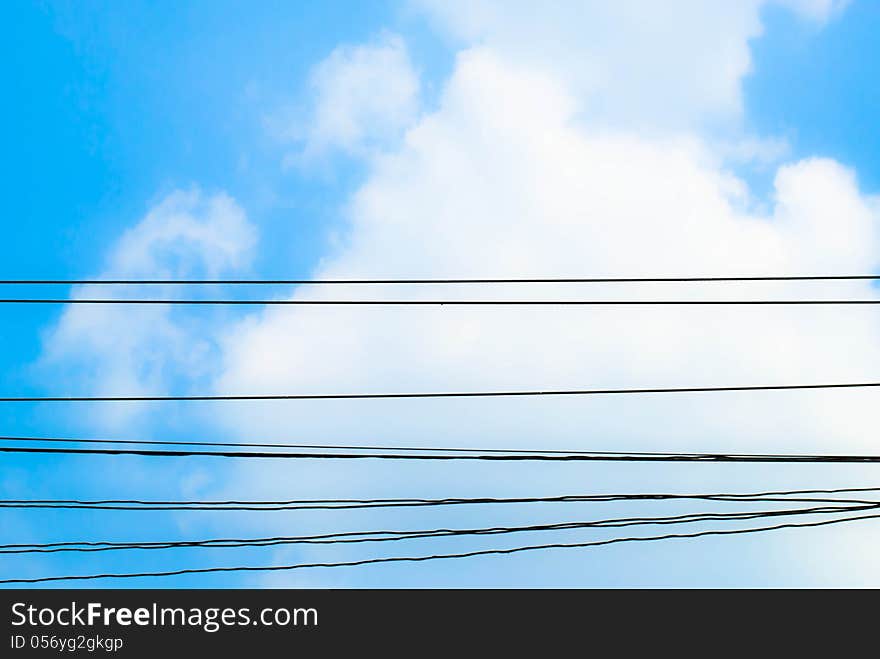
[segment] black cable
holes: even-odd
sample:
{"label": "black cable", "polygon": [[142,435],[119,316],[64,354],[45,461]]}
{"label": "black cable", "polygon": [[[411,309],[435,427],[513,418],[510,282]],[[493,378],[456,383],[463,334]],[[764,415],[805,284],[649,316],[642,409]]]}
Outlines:
{"label": "black cable", "polygon": [[142,511],[146,512],[157,511],[257,511],[350,510],[354,509],[430,507],[464,505],[555,503],[615,502],[622,501],[699,500],[722,502],[798,502],[872,504],[874,500],[864,499],[765,497],[746,498],[742,496],[722,495],[628,495],[541,497],[428,500],[423,502],[402,500],[384,503],[318,503],[269,505],[257,503],[253,505],[243,504],[235,505],[186,503],[176,504],[153,504],[147,502],[128,504],[121,502],[104,503],[84,502],[73,503],[53,502],[0,502],[0,507],[13,509]]}
{"label": "black cable", "polygon": [[426,498],[322,499],[256,500],[247,501],[237,500],[209,501],[198,500],[176,501],[121,499],[86,500],[68,499],[10,499],[0,500],[0,507],[21,508],[73,508],[109,510],[286,510],[370,508],[533,503],[603,502],[684,499],[723,501],[819,502],[874,503],[870,500],[829,498],[791,498],[792,496],[880,492],[880,487],[865,488],[808,489],[751,493],[722,493],[712,494],[666,493],[563,495],[544,497],[483,497],[430,499]]}
{"label": "black cable", "polygon": [[574,543],[553,543],[496,549],[476,550],[469,552],[415,556],[398,556],[371,558],[343,562],[307,563],[267,566],[229,566],[181,569],[165,571],[130,573],[109,573],[85,575],[64,575],[28,578],[1,579],[0,584],[16,584],[79,580],[90,580],[106,578],[131,578],[177,576],[191,574],[269,571],[288,571],[297,569],[351,567],[373,564],[399,562],[419,562],[493,555],[506,555],[528,551],[554,549],[595,547],[627,542],[646,542],[673,539],[691,539],[712,536],[747,534],[786,529],[815,527],[880,518],[880,513],[811,522],[795,522],[762,527],[727,530],[709,530],[683,534],[667,534],[656,536],[642,536],[615,538],[605,540]]}
{"label": "black cable", "polygon": [[251,394],[229,395],[200,395],[182,396],[178,395],[108,396],[36,396],[0,397],[0,402],[123,402],[178,401],[320,400],[381,399],[432,398],[511,397],[558,396],[679,393],[769,391],[828,389],[868,388],[880,387],[880,382],[856,382],[847,383],[727,386],[587,389],[573,390],[530,390],[508,391],[455,392],[387,393],[327,394]]}
{"label": "black cable", "polygon": [[223,451],[181,451],[130,449],[126,448],[110,449],[85,449],[69,448],[59,449],[39,447],[0,447],[0,453],[102,455],[135,455],[155,457],[199,457],[317,459],[379,459],[402,460],[441,460],[445,461],[464,460],[495,461],[621,461],[656,462],[712,462],[791,463],[880,463],[880,455],[830,455],[694,454],[682,454],[674,453],[650,455],[635,453],[601,454],[597,455],[569,454],[542,455],[538,454],[463,454],[449,455],[390,453],[312,453]]}
{"label": "black cable", "polygon": [[880,501],[858,506],[831,506],[763,511],[733,512],[688,513],[674,516],[615,518],[584,522],[567,522],[532,525],[452,529],[352,531],[302,536],[281,536],[262,538],[224,538],[184,541],[148,541],[138,542],[76,541],[49,543],[9,544],[0,545],[0,554],[14,554],[140,550],[158,550],[182,548],[224,548],[259,547],[298,544],[328,544],[396,541],[414,539],[476,535],[497,535],[519,533],[585,529],[590,528],[614,528],[638,525],[665,525],[727,520],[742,521],[767,517],[857,512],[872,509],[880,508]]}
{"label": "black cable", "polygon": [[456,278],[350,279],[215,279],[208,280],[174,279],[16,279],[0,280],[0,285],[323,285],[346,284],[506,284],[533,283],[641,283],[664,282],[730,282],[753,281],[827,281],[850,280],[880,280],[880,275],[807,275],[785,276],[745,276],[655,277],[525,278]]}
{"label": "black cable", "polygon": [[[74,443],[87,444],[102,444],[194,446],[249,448],[285,448],[335,450],[380,451],[402,451],[448,453],[550,454],[603,455],[617,455],[621,452],[611,451],[564,450],[558,449],[507,449],[483,448],[390,446],[366,445],[339,445],[317,444],[231,442],[179,441],[102,439],[86,438],[72,438],[25,436],[0,436],[0,442]],[[669,452],[649,452],[627,451],[627,455],[665,456]],[[785,454],[763,454],[785,457]],[[749,455],[747,454],[730,454],[734,455]]]}
{"label": "black cable", "polygon": [[174,299],[78,298],[0,298],[0,304],[67,304],[90,305],[254,305],[269,306],[274,305],[297,306],[526,306],[648,306],[734,305],[738,306],[789,305],[880,305],[880,299],[782,299],[760,300],[603,300],[500,300],[496,299],[478,300],[435,299],[413,300],[359,300],[265,299]]}
{"label": "black cable", "polygon": [[[422,447],[400,446],[303,444],[279,443],[219,442],[191,441],[128,440],[106,439],[43,437],[27,436],[0,436],[0,442],[29,442],[103,444],[150,445],[233,447],[246,447],[314,449],[385,451],[395,451],[471,453],[559,454],[596,454],[617,453],[609,451],[589,451],[546,449],[510,449],[443,447]],[[664,455],[656,452],[631,452],[647,455]]]}

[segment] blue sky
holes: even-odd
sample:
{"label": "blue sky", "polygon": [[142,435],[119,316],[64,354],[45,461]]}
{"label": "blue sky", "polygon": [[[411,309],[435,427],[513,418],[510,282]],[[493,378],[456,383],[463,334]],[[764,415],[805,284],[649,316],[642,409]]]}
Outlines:
{"label": "blue sky", "polygon": [[[3,278],[89,277],[126,269],[122,238],[174,194],[194,195],[181,212],[203,220],[207,201],[225,195],[241,210],[259,243],[226,271],[253,277],[304,277],[319,274],[545,273],[555,266],[553,241],[605,245],[602,254],[620,254],[625,238],[594,215],[599,191],[570,182],[568,169],[552,175],[556,144],[585,142],[569,169],[587,172],[608,154],[620,153],[626,185],[637,191],[656,162],[673,162],[670,188],[723,190],[725,204],[731,177],[748,190],[729,206],[782,229],[765,246],[740,215],[715,227],[680,229],[695,240],[679,263],[685,272],[753,268],[857,271],[877,268],[870,216],[880,189],[878,5],[857,0],[824,12],[825,3],[759,3],[726,21],[706,8],[645,9],[645,29],[586,2],[526,21],[518,13],[450,4],[375,2],[6,3],[3,7],[3,197],[8,239],[1,244]],[[690,375],[712,379],[827,379],[869,369],[875,357],[858,352],[876,338],[876,318],[857,312],[857,341],[806,361],[797,348],[820,350],[841,328],[840,319],[771,314],[743,333],[743,343],[766,340],[792,359],[755,375],[730,362],[698,366],[682,345],[677,366],[660,339],[615,346],[593,336],[596,353],[624,355],[611,370],[590,352],[568,358],[521,356],[536,336],[516,338],[484,364],[471,355],[480,345],[480,313],[432,336],[430,315],[400,321],[411,331],[425,330],[424,344],[398,343],[378,313],[277,318],[270,313],[184,312],[157,316],[179,344],[167,353],[161,335],[139,334],[126,349],[93,337],[126,330],[125,317],[66,320],[58,308],[1,308],[0,388],[14,395],[100,391],[103,367],[123,360],[130,368],[115,379],[146,389],[389,389],[492,388],[493,364],[503,385],[593,377],[632,385]],[[718,490],[771,484],[864,483],[864,471],[715,471],[659,474],[639,469],[487,474],[472,466],[456,471],[375,467],[295,467],[240,468],[216,461],[3,457],[0,493],[7,497],[154,497],[286,494],[375,493],[404,497],[414,489],[450,496],[490,487],[509,492],[534,480],[535,488],[579,483],[587,473],[599,487],[634,490],[680,482]],[[657,429],[657,419],[684,419],[682,407],[664,411],[660,402],[582,408],[565,402],[531,408],[524,422],[500,405],[322,410],[217,409],[201,406],[138,410],[109,419],[99,407],[11,406],[0,408],[5,434],[188,437],[197,434],[243,439],[253,431],[289,439],[292,431],[325,441],[365,435],[457,444],[522,443],[542,434],[570,447],[580,427],[602,428],[604,445],[634,448],[678,439]],[[258,576],[180,578],[161,585],[731,585],[851,583],[857,579],[843,569],[822,574],[809,559],[783,571],[791,545],[762,538],[667,547],[629,547],[591,553],[588,565],[552,555],[414,567],[388,567],[267,581]],[[196,537],[277,530],[277,522],[238,518],[7,513],[2,537],[41,540],[74,536]],[[769,446],[798,450],[866,445],[856,430],[834,435],[835,423],[864,411],[848,400],[822,418],[799,418],[809,398],[759,403],[736,399],[731,406],[755,422],[718,429],[703,418],[693,424],[720,446]],[[376,95],[351,92],[353,139],[322,120],[336,83],[377,64],[377,52],[394,66],[369,72]],[[636,247],[617,259],[571,253],[557,262],[570,275],[670,267],[668,262]],[[298,560],[298,554],[238,550],[237,554],[114,557],[112,567]],[[16,563],[29,574],[102,569],[111,558],[55,557]],[[567,193],[589,222],[544,229],[539,221],[565,207]],[[786,233],[785,224],[805,207],[822,208],[827,221]],[[292,520],[318,528],[379,522],[370,517]],[[459,174],[471,162],[487,193],[474,197]],[[702,197],[669,207],[672,224],[703,206]],[[622,58],[618,46],[646,29],[643,52]],[[785,428],[793,438],[808,425],[828,432],[821,437],[779,440],[770,430]],[[270,340],[301,346],[275,355],[279,367],[252,368],[278,349]],[[544,176],[547,184],[526,201],[511,192]],[[182,268],[203,275],[211,258],[206,252]],[[605,22],[622,30],[603,40],[589,26]],[[203,364],[174,364],[180,354],[202,355]],[[729,261],[712,251],[732,235]],[[805,323],[820,335],[798,344]],[[420,525],[421,518],[388,518],[389,523]],[[522,256],[531,242],[545,257]],[[481,255],[488,235],[498,253]],[[423,221],[413,216],[428,208],[438,216]],[[824,196],[816,201],[802,190],[819,188]],[[507,213],[510,225],[485,220]],[[681,65],[705,60],[699,73]],[[145,263],[168,266],[161,253]],[[322,349],[336,357],[310,362]],[[708,336],[730,319],[701,329]],[[611,75],[588,79],[594,67]]]}

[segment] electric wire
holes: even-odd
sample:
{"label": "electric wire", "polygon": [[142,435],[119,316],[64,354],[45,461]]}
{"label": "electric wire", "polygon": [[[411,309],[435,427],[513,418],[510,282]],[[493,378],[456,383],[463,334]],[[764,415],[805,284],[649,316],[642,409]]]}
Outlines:
{"label": "electric wire", "polygon": [[579,454],[463,454],[448,455],[405,453],[282,452],[232,451],[193,451],[151,450],[127,448],[100,449],[0,446],[0,453],[72,455],[102,455],[109,456],[132,455],[155,457],[209,457],[267,459],[353,459],[459,461],[465,460],[486,461],[552,461],[557,462],[580,461],[672,462],[759,463],[880,463],[880,455],[817,455],[795,454],[786,455],[766,454],[672,454],[608,453],[591,455]]}
{"label": "electric wire", "polygon": [[301,536],[280,536],[264,538],[220,538],[204,540],[178,541],[146,541],[130,542],[84,541],[0,545],[0,554],[15,554],[133,550],[158,550],[182,548],[223,548],[258,547],[297,544],[323,544],[380,542],[441,537],[479,535],[496,535],[526,532],[539,532],[642,525],[659,525],[731,520],[738,521],[769,517],[856,512],[880,508],[880,501],[857,506],[849,505],[763,511],[731,512],[690,513],[673,516],[616,518],[592,521],[566,522],[545,524],[456,529],[445,528],[422,530],[379,530],[342,532]]}
{"label": "electric wire", "polygon": [[[26,436],[0,436],[0,442],[22,443],[26,442],[49,443],[115,444],[152,446],[158,445],[251,448],[287,448],[329,450],[386,451],[403,451],[449,453],[552,454],[603,455],[618,455],[617,451],[503,448],[427,447],[423,446],[313,444],[281,443],[225,442],[148,440],[110,439]],[[631,455],[666,456],[667,452],[649,452],[627,451]],[[762,454],[769,456],[787,457],[785,454]],[[750,455],[748,454],[730,454],[734,455]]]}
{"label": "electric wire", "polygon": [[613,277],[546,277],[524,278],[381,278],[349,279],[142,279],[12,279],[0,280],[0,285],[334,285],[338,284],[353,285],[436,284],[494,284],[569,283],[643,283],[666,282],[737,282],[760,281],[807,281],[880,280],[880,275],[870,274],[850,275],[809,275],[707,276]]}
{"label": "electric wire", "polygon": [[590,299],[555,300],[539,299],[365,299],[189,299],[167,298],[160,299],[134,298],[2,298],[0,304],[101,305],[201,305],[215,306],[232,305],[285,306],[707,306],[777,306],[802,305],[880,305],[880,299],[868,298],[804,299],[635,299],[618,300]]}
{"label": "electric wire", "polygon": [[74,499],[0,499],[0,507],[20,508],[53,508],[97,510],[199,510],[230,510],[234,511],[285,510],[382,508],[468,505],[603,502],[661,500],[695,500],[728,501],[854,503],[871,504],[873,500],[808,497],[804,495],[832,495],[880,492],[880,487],[857,488],[811,489],[739,493],[695,494],[691,493],[587,494],[533,497],[407,498],[249,500],[161,500],[115,499],[82,500]]}
{"label": "electric wire", "polygon": [[0,396],[0,402],[144,402],[175,401],[242,401],[265,400],[334,400],[371,399],[448,398],[521,397],[558,396],[632,395],[680,393],[737,392],[874,388],[880,387],[880,381],[864,382],[723,386],[649,387],[633,388],[597,388],[593,389],[477,391],[353,393],[297,394],[236,394],[214,395],[137,395],[113,396]]}
{"label": "electric wire", "polygon": [[355,567],[382,563],[423,562],[436,560],[459,559],[495,555],[508,555],[530,551],[596,547],[629,542],[649,542],[676,539],[693,539],[705,537],[749,534],[788,529],[818,527],[880,518],[880,514],[871,514],[807,522],[792,522],[768,526],[733,529],[717,529],[698,531],[691,533],[674,533],[652,536],[631,536],[584,542],[527,545],[505,548],[483,549],[457,553],[419,555],[413,556],[386,556],[336,562],[318,562],[281,565],[246,565],[185,568],[165,571],[41,576],[43,577],[0,579],[0,584],[17,584],[106,579],[121,579],[176,576],[192,574],[283,571],[302,569]]}

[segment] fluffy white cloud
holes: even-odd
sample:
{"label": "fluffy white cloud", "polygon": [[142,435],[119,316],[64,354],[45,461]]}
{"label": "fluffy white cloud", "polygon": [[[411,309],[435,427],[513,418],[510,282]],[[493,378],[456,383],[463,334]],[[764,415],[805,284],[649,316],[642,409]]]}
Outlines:
{"label": "fluffy white cloud", "polygon": [[[418,118],[399,143],[372,151],[367,179],[347,203],[348,232],[341,247],[324,257],[315,277],[671,275],[872,272],[878,263],[878,201],[860,192],[854,173],[830,159],[808,159],[779,167],[771,199],[754,200],[747,185],[723,166],[727,156],[696,127],[740,112],[740,81],[751,65],[747,41],[760,33],[760,3],[555,3],[545,6],[483,2],[431,6],[465,42],[436,111]],[[813,382],[874,379],[880,365],[880,314],[868,308],[499,308],[301,308],[268,308],[218,330],[220,370],[209,382],[216,392],[412,391]],[[245,440],[603,449],[797,452],[877,450],[871,429],[876,394],[855,391],[639,397],[253,403],[218,407],[213,420],[225,431]],[[857,469],[774,468],[532,465],[339,464],[288,464],[244,462],[204,483],[199,496],[445,496],[568,493],[590,490],[742,490],[860,483]],[[815,579],[879,579],[865,564],[822,564],[823,576],[794,559],[804,554],[784,540],[761,540],[761,554],[724,553],[723,575],[714,560],[737,541],[617,550],[549,555],[370,571],[280,575],[272,583],[388,585],[609,584],[803,583]],[[305,140],[307,150],[353,149],[409,124],[414,114],[387,110],[406,106],[418,85],[399,85],[401,45],[341,49],[319,67],[315,77],[316,120]],[[876,296],[867,282],[831,285],[543,286],[507,288],[300,288],[294,297],[339,296],[705,297]],[[66,316],[54,341],[79,348],[113,374],[117,368],[148,389],[153,384],[137,372],[154,355],[139,338],[123,350],[105,348],[106,332],[77,334]],[[483,525],[486,517],[459,512],[298,518],[297,529]],[[827,19],[832,3],[797,3],[803,14],[817,20]],[[359,558],[366,550],[320,548],[322,560]],[[522,516],[554,513],[505,511],[492,521],[524,522]],[[314,549],[278,554],[277,563],[318,556]],[[822,552],[838,552],[840,540],[825,535]],[[867,535],[854,527],[842,538],[864,544]],[[251,516],[250,529],[264,531],[273,523]],[[166,343],[161,322],[147,340]],[[409,91],[372,94],[384,85]]]}
{"label": "fluffy white cloud", "polygon": [[124,233],[111,253],[109,266],[105,272],[106,276],[158,278],[180,276],[201,272],[210,277],[224,271],[239,269],[249,264],[253,256],[257,241],[256,231],[236,202],[224,192],[208,196],[197,190],[173,192],[157,204],[133,227]]}
{"label": "fluffy white cloud", "polygon": [[[82,306],[69,306],[46,336],[42,367],[61,375],[61,382],[75,382],[76,389],[108,394],[124,392],[132,394],[165,391],[173,378],[183,375],[190,382],[206,376],[211,370],[211,337],[205,323],[163,306]],[[173,192],[158,203],[135,225],[125,232],[113,249],[100,278],[165,278],[212,277],[246,267],[251,261],[257,242],[256,230],[237,203],[225,193],[206,195],[197,190]],[[142,291],[101,286],[79,286],[72,297],[95,297],[152,296],[160,289],[144,287]],[[95,419],[112,426],[131,422],[141,408],[134,405],[105,407]],[[163,292],[173,296],[175,292],[163,287]]]}
{"label": "fluffy white cloud", "polygon": [[[733,120],[742,111],[740,80],[752,69],[748,42],[762,33],[760,10],[770,3],[765,0],[742,0],[735,2],[706,2],[702,0],[676,0],[661,2],[588,0],[544,3],[540,8],[524,0],[418,0],[418,4],[436,19],[437,23],[468,45],[483,44],[513,63],[541,69],[560,78],[578,94],[582,111],[594,121],[617,126],[690,130],[701,124]],[[804,17],[821,23],[826,20],[840,3],[829,0],[782,0],[783,4]]]}
{"label": "fluffy white cloud", "polygon": [[[759,204],[700,137],[651,138],[632,130],[599,130],[579,116],[578,90],[485,45],[462,51],[438,109],[409,130],[402,148],[374,159],[371,174],[349,203],[350,230],[343,248],[326,258],[315,277],[401,276],[536,276],[852,272],[876,270],[879,215],[876,200],[861,193],[852,172],[834,161],[818,158],[787,164],[777,171],[772,200]],[[267,309],[230,330],[224,340],[224,372],[215,384],[216,391],[412,391],[853,381],[873,378],[880,367],[880,314],[860,308],[444,308],[438,309]],[[862,391],[588,399],[324,402],[224,408],[226,426],[245,439],[306,437],[317,442],[554,447],[593,449],[830,452],[877,450],[871,424],[876,395]],[[517,470],[335,467],[323,469],[244,465],[230,489],[276,487],[338,494],[508,491],[514,482],[533,491],[578,491],[587,475],[591,488],[736,490],[816,483],[817,472],[668,469],[663,470],[530,468]],[[333,295],[350,296],[696,297],[874,296],[867,282],[833,285],[548,287],[477,289],[333,288]],[[595,583],[600,577],[582,555],[554,556],[554,569],[544,568],[545,583]],[[466,566],[451,568],[448,578],[417,570],[395,573],[399,583],[488,583]],[[670,573],[674,560],[651,549],[654,572],[680,584],[696,577]],[[498,584],[510,578],[509,565],[484,564]],[[683,549],[694,571],[707,560],[700,547]],[[823,483],[844,481],[855,473],[836,470],[822,473]],[[301,299],[330,293],[305,287],[294,294]],[[761,562],[751,558],[750,583],[758,583]],[[650,571],[632,571],[630,583],[645,583]],[[703,565],[702,579],[715,580],[711,566]],[[791,582],[811,578],[806,567]]]}
{"label": "fluffy white cloud", "polygon": [[[830,160],[813,159],[780,168],[769,213],[751,202],[745,184],[723,169],[696,139],[657,142],[622,133],[593,135],[576,122],[568,96],[549,81],[519,73],[485,48],[463,53],[438,111],[409,132],[404,148],[378,160],[370,178],[351,202],[348,243],[315,274],[320,278],[387,276],[538,276],[848,272],[872,271],[877,261],[877,217],[874,202],[860,193],[851,172]],[[878,316],[866,310],[701,308],[677,309],[474,309],[453,307],[440,309],[269,309],[232,330],[225,341],[226,370],[216,389],[297,391],[314,390],[577,388],[588,386],[769,382],[869,379],[880,363],[875,335]],[[424,409],[409,402],[389,404],[379,416],[394,410],[395,426],[376,433],[400,439],[412,434],[456,442],[476,418],[483,436],[509,441],[511,426],[553,438],[574,439],[573,428],[604,428],[608,437],[628,436],[641,443],[677,437],[677,446],[766,445],[767,433],[741,432],[773,417],[813,446],[863,448],[873,442],[868,425],[841,422],[856,415],[867,419],[871,397],[823,395],[829,402],[805,411],[798,397],[744,397],[732,412],[720,398],[701,398],[707,419],[693,423],[690,399],[649,402],[635,433],[630,414],[606,414],[631,403],[582,404],[562,427],[541,416],[545,403],[462,403],[469,416],[425,417]],[[557,287],[474,289],[333,289],[336,296],[383,296],[664,297],[874,295],[868,283],[805,287],[801,285]],[[299,407],[293,414],[299,428],[352,439],[364,430],[362,416],[307,414]],[[240,430],[273,434],[289,425],[282,407],[277,414],[243,418]],[[313,288],[297,291],[298,299],[328,294]]]}
{"label": "fluffy white cloud", "polygon": [[337,150],[350,153],[361,154],[400,135],[401,131],[412,122],[418,110],[419,79],[411,64],[405,44],[398,35],[384,34],[369,45],[340,46],[313,69],[310,81],[310,98],[313,103],[310,118],[302,124],[293,121],[281,131],[288,137],[302,143],[302,152],[293,158],[309,164],[317,156]]}

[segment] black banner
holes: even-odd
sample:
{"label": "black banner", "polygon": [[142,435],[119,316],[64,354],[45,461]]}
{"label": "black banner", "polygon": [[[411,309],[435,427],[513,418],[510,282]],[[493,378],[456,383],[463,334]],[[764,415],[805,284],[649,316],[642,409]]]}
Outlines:
{"label": "black banner", "polygon": [[0,590],[5,631],[0,657],[67,656],[171,657],[215,652],[227,657],[255,651],[294,656],[307,652],[331,657],[344,650],[375,656],[417,656],[440,648],[466,657],[479,648],[521,650],[525,647],[568,648],[578,654],[606,656],[642,651],[700,649],[712,655],[723,649],[749,650],[772,641],[787,648],[844,630],[849,643],[855,642],[859,629],[871,634],[871,607],[855,594],[839,591],[433,590]]}

